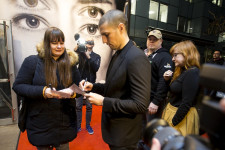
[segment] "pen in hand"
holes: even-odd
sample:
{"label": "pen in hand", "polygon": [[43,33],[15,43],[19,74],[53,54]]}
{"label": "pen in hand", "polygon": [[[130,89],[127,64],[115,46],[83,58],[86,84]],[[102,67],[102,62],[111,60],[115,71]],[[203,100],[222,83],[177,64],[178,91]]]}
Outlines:
{"label": "pen in hand", "polygon": [[53,89],[51,83],[50,82],[49,87],[52,91]]}
{"label": "pen in hand", "polygon": [[82,91],[83,90],[84,92],[84,87],[85,87],[87,80],[87,79],[86,77],[83,87]]}

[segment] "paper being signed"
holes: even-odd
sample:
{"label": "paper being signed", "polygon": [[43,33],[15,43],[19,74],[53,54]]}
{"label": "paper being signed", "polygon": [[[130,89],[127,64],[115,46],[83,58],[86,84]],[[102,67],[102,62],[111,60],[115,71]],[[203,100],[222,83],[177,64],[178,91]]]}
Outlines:
{"label": "paper being signed", "polygon": [[[51,91],[52,93],[53,94],[63,98],[71,98],[71,94],[63,91],[64,90],[58,91],[51,90],[53,91]],[[83,95],[86,93],[80,89],[76,84],[74,84],[72,85],[67,89],[71,90],[77,94],[79,94]]]}

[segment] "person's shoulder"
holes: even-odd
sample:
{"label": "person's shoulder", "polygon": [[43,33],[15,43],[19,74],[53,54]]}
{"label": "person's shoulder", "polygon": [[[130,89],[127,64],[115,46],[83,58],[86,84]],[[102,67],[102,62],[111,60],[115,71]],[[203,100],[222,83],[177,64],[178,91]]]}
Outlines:
{"label": "person's shoulder", "polygon": [[169,50],[163,47],[162,47],[156,51],[159,53],[161,52],[162,54],[164,52],[165,53],[169,53]]}
{"label": "person's shoulder", "polygon": [[200,70],[200,69],[196,67],[192,67],[186,70],[186,74],[194,74],[198,75]]}
{"label": "person's shoulder", "polygon": [[145,53],[144,52],[144,51],[139,48],[135,47],[137,46],[132,46],[129,51],[130,54],[135,57],[136,56],[145,56],[146,57]]}
{"label": "person's shoulder", "polygon": [[158,57],[163,57],[161,58],[166,57],[171,57],[170,52],[169,54],[169,50],[166,49],[162,47],[162,48],[159,49],[155,52],[159,54]]}
{"label": "person's shoulder", "polygon": [[74,65],[76,65],[79,60],[79,57],[77,53],[72,50],[67,49],[66,51],[70,60],[70,64],[73,66]]}
{"label": "person's shoulder", "polygon": [[28,70],[33,70],[34,66],[35,68],[36,66],[39,61],[40,57],[37,55],[31,55],[25,58],[21,67],[22,68],[28,68]]}
{"label": "person's shoulder", "polygon": [[100,55],[96,53],[93,51],[92,50],[92,54],[97,57],[100,57]]}
{"label": "person's shoulder", "polygon": [[41,58],[37,55],[31,55],[27,57],[26,57],[24,61],[32,63],[33,62],[35,62],[39,59]]}

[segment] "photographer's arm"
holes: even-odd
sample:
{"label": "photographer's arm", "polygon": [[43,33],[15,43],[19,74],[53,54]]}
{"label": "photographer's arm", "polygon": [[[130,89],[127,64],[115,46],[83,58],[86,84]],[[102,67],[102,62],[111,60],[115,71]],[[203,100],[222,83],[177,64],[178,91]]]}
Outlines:
{"label": "photographer's arm", "polygon": [[76,52],[79,46],[77,45],[79,44],[75,45],[74,50]]}

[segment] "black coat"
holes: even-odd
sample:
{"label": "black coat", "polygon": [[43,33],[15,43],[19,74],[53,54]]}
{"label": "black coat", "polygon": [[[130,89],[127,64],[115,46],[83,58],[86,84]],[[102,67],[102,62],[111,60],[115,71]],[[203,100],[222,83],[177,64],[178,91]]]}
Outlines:
{"label": "black coat", "polygon": [[79,55],[79,66],[78,68],[80,72],[81,76],[82,79],[86,79],[87,77],[87,81],[94,83],[95,83],[96,79],[96,73],[98,70],[100,66],[101,59],[100,55],[96,54],[98,53],[91,52],[90,56],[90,60],[89,58],[88,60],[85,54],[85,53],[80,52]]}
{"label": "black coat", "polygon": [[103,94],[105,98],[104,99],[102,111],[102,132],[103,140],[110,145],[117,146],[123,146],[132,145],[136,143],[141,139],[142,123],[142,117],[144,113],[146,113],[148,106],[150,102],[150,96],[151,68],[150,64],[147,58],[143,52],[135,46],[133,44],[131,40],[121,51],[114,63],[109,65],[110,66],[107,71],[106,82],[105,84],[94,84],[93,91]]}
{"label": "black coat", "polygon": [[[26,127],[28,136],[30,143],[36,146],[49,145],[57,146],[57,145],[71,141],[77,136],[77,132],[76,111],[75,112],[76,104],[75,99],[44,99],[43,94],[43,89],[46,85],[45,81],[44,66],[43,60],[39,56],[33,55],[26,58],[25,59],[19,71],[13,86],[13,90],[19,95],[26,98],[26,102],[28,103],[28,114],[26,123]],[[80,80],[81,80],[79,72],[75,64],[72,71],[73,76],[72,78],[74,83],[78,85]],[[58,85],[57,90],[65,88],[61,85]]]}
{"label": "black coat", "polygon": [[161,106],[162,102],[165,101],[166,96],[169,89],[169,82],[166,82],[164,79],[163,74],[168,70],[174,71],[174,63],[173,63],[171,55],[170,55],[168,50],[164,48],[161,48],[154,52],[148,57],[151,64],[152,69],[151,72],[152,76],[151,81],[151,102],[152,102],[156,105]]}

